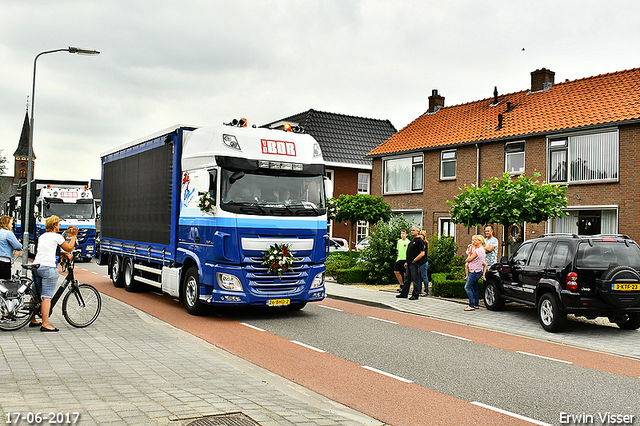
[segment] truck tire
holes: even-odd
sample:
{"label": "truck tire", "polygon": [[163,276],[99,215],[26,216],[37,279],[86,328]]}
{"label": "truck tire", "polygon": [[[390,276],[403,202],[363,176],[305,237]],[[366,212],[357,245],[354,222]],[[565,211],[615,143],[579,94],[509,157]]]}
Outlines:
{"label": "truck tire", "polygon": [[111,279],[115,288],[123,288],[122,266],[122,262],[120,256],[112,256],[110,261]]}
{"label": "truck tire", "polygon": [[205,314],[205,306],[200,301],[200,292],[199,273],[197,267],[192,267],[187,270],[182,286],[182,296],[187,312],[192,315],[199,316]]}
{"label": "truck tire", "polygon": [[128,292],[136,292],[139,287],[134,278],[134,269],[133,260],[130,258],[125,258],[123,261],[122,273],[123,283],[124,288]]}

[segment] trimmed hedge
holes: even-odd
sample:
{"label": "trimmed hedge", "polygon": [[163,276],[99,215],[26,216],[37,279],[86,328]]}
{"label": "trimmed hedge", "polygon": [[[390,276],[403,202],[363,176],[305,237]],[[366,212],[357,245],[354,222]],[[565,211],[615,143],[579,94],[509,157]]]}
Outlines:
{"label": "trimmed hedge", "polygon": [[337,269],[347,269],[352,268],[355,266],[360,255],[358,252],[344,252],[340,251],[338,252],[334,252],[329,254],[325,263],[326,269],[326,273],[328,276],[337,277]]}
{"label": "trimmed hedge", "polygon": [[[459,274],[443,273],[435,273],[431,275],[432,281],[432,289],[434,296],[437,296],[449,298],[460,298],[464,299],[468,298],[467,294],[464,288],[466,281],[455,276]],[[479,283],[480,299],[483,299],[484,293],[484,281],[480,278]]]}
{"label": "trimmed hedge", "polygon": [[369,271],[365,269],[359,268],[351,268],[349,269],[338,269],[336,272],[336,279],[337,283],[341,284],[348,283],[359,283],[372,282],[369,278]]}

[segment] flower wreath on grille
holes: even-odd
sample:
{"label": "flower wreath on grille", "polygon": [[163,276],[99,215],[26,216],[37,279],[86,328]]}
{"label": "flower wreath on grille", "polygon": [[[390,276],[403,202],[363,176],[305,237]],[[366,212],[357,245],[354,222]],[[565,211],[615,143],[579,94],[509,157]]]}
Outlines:
{"label": "flower wreath on grille", "polygon": [[275,243],[268,248],[263,257],[262,265],[268,266],[269,270],[269,273],[276,274],[281,277],[282,273],[287,271],[291,266],[295,259],[293,256],[290,245]]}

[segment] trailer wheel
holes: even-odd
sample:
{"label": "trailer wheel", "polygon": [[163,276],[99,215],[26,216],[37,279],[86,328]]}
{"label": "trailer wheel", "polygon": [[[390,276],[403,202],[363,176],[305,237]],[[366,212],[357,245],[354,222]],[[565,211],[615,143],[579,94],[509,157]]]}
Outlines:
{"label": "trailer wheel", "polygon": [[182,296],[186,309],[189,314],[198,316],[204,314],[205,306],[200,301],[200,286],[198,269],[195,267],[191,267],[187,271],[182,287]]}
{"label": "trailer wheel", "polygon": [[111,277],[114,287],[120,288],[123,287],[122,268],[122,262],[119,256],[114,256],[111,257],[110,263]]}
{"label": "trailer wheel", "polygon": [[125,258],[123,262],[122,273],[123,279],[123,283],[124,287],[127,292],[134,292],[138,290],[138,286],[134,279],[134,269],[133,260],[130,258]]}

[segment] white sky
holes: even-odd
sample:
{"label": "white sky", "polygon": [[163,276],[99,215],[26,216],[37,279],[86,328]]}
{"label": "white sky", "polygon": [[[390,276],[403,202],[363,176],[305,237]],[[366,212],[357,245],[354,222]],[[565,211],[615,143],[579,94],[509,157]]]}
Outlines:
{"label": "white sky", "polygon": [[0,0],[0,125],[2,154],[8,158],[8,174],[13,175],[13,153],[17,146],[32,85],[33,59],[39,52],[72,46],[100,50],[99,57],[73,55],[63,52],[40,56],[37,63],[34,146],[37,179],[100,179],[100,153],[176,124],[212,125],[245,116],[251,124],[261,125],[310,109],[388,120],[400,130],[424,112],[432,89],[438,89],[447,106],[491,97],[496,85],[500,94],[528,89],[531,71],[544,67],[556,72],[556,83],[640,66],[640,3],[636,0],[597,1],[587,0],[566,1],[398,0],[240,0],[226,1],[106,0]]}

